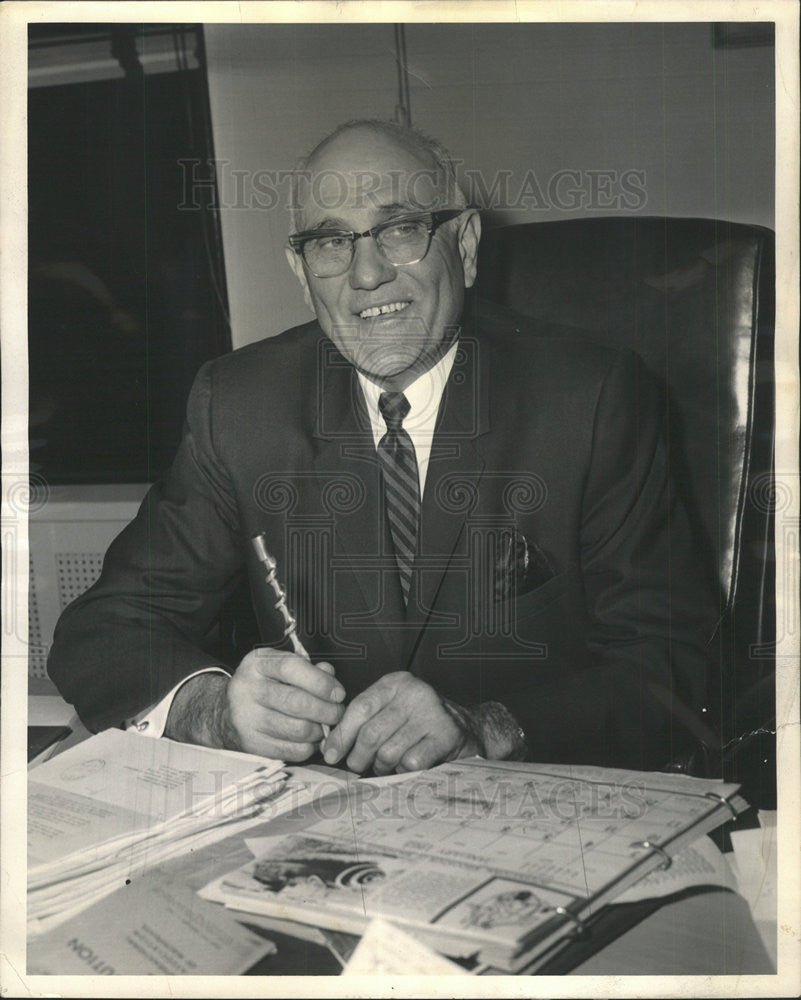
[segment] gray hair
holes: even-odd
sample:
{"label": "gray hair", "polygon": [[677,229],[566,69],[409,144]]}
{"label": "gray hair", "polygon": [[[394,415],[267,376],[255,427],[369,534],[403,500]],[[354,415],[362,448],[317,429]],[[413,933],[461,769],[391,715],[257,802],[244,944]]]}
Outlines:
{"label": "gray hair", "polygon": [[308,178],[311,162],[330,143],[346,132],[360,129],[374,132],[390,138],[424,162],[429,162],[431,170],[437,174],[444,192],[444,202],[442,207],[466,208],[468,203],[457,179],[456,165],[451,155],[442,143],[416,128],[399,124],[393,121],[373,118],[369,119],[353,119],[341,124],[317,143],[310,153],[300,159],[294,167],[291,186],[291,208],[293,228],[298,229],[300,225],[301,203],[301,181]]}

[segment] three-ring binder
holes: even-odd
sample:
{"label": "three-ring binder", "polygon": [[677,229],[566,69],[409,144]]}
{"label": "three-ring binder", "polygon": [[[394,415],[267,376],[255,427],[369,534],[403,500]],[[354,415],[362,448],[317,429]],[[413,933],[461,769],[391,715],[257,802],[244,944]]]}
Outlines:
{"label": "three-ring binder", "polygon": [[660,866],[661,870],[667,870],[672,864],[672,858],[662,846],[651,842],[647,840],[632,842],[630,846],[634,848],[638,847],[651,850],[656,852],[662,856],[663,862]]}
{"label": "three-ring binder", "polygon": [[727,807],[731,813],[733,820],[737,820],[738,815],[731,803],[727,798],[712,791],[703,793],[704,797],[716,800],[721,804]]}
{"label": "three-ring binder", "polygon": [[577,936],[585,935],[586,931],[586,927],[584,921],[575,914],[563,906],[558,906],[554,909],[556,913],[569,919],[574,925],[573,933]]}

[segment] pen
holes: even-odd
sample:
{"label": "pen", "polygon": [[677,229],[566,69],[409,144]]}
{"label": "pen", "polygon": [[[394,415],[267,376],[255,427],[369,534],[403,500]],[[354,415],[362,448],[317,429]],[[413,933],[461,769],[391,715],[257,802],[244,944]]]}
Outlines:
{"label": "pen", "polygon": [[[284,626],[284,638],[289,639],[294,653],[310,661],[310,657],[297,634],[297,622],[286,603],[286,592],[279,582],[276,574],[277,562],[267,548],[264,532],[251,537],[251,542],[257,558],[265,570],[266,581],[277,598],[275,607],[281,616]],[[330,733],[330,728],[326,724],[321,723],[325,741]]]}

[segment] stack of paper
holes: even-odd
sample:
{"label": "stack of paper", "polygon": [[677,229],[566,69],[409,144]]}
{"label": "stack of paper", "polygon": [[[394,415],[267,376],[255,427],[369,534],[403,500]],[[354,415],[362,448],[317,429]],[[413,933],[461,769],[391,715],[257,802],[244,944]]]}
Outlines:
{"label": "stack of paper", "polygon": [[110,729],[74,747],[31,771],[28,793],[28,931],[41,934],[160,862],[231,834],[233,823],[245,827],[262,819],[265,810],[278,804],[295,805],[298,790],[287,782],[282,762],[235,752],[215,750]]}

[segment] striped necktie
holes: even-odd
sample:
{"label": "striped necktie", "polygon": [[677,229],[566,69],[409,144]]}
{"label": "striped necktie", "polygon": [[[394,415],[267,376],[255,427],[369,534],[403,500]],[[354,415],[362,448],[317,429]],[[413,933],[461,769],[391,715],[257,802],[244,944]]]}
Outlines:
{"label": "striped necktie", "polygon": [[394,546],[404,600],[407,605],[416,549],[421,506],[417,462],[414,446],[409,434],[402,428],[402,424],[411,406],[402,392],[383,392],[379,399],[379,409],[388,427],[378,446],[378,455],[382,464],[386,510]]}

